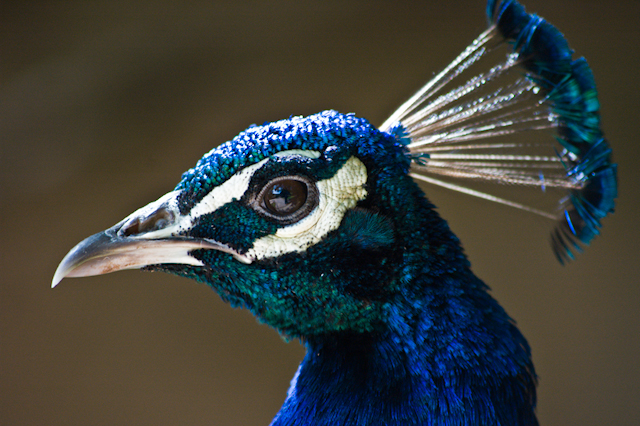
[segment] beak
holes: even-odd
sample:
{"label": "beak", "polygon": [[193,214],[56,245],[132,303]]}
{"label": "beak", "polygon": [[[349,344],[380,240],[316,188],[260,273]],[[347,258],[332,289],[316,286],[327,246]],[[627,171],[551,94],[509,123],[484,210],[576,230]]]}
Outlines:
{"label": "beak", "polygon": [[138,269],[149,265],[168,264],[179,264],[197,266],[204,266],[201,261],[190,255],[193,250],[209,249],[229,253],[243,263],[251,263],[250,259],[226,245],[210,239],[185,237],[175,234],[174,230],[180,227],[181,219],[169,201],[175,198],[175,194],[171,193],[137,211],[113,227],[89,237],[78,244],[65,256],[55,272],[52,282],[54,288],[64,277],[79,277],[99,275],[126,269]]}

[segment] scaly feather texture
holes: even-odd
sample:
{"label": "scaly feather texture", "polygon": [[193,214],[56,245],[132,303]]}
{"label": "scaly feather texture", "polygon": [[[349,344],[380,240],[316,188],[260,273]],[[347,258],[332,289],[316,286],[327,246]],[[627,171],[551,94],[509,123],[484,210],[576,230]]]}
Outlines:
{"label": "scaly feather texture", "polygon": [[[93,275],[130,268],[165,271],[208,284],[230,305],[244,307],[285,336],[302,340],[307,350],[282,407],[271,425],[491,425],[536,426],[536,378],[529,346],[508,315],[489,294],[487,286],[472,273],[458,240],[415,182],[414,177],[541,214],[559,221],[552,240],[559,259],[568,259],[598,232],[601,218],[611,211],[616,193],[615,166],[610,161],[610,150],[600,131],[597,98],[591,72],[582,58],[574,61],[562,35],[542,19],[526,13],[516,1],[488,1],[489,28],[447,68],[396,112],[379,130],[364,119],[331,111],[251,127],[205,155],[169,194],[135,212],[111,228],[78,244],[63,260],[54,277],[54,286],[64,277]],[[519,185],[563,192],[558,211],[550,212],[461,185],[465,180]],[[559,147],[555,151],[549,142],[520,142],[515,136],[541,130],[555,130]],[[506,45],[512,49],[487,71],[464,79],[470,69]]]}

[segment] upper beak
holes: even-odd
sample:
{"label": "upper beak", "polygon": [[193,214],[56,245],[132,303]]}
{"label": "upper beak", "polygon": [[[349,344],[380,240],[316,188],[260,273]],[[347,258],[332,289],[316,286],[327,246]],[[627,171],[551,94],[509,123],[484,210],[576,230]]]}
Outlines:
{"label": "upper beak", "polygon": [[179,238],[152,240],[138,239],[118,236],[114,231],[114,227],[85,239],[74,247],[64,258],[58,267],[53,278],[52,287],[55,287],[64,277],[78,277],[99,275],[126,269],[135,269],[150,265],[167,263],[203,266],[202,262],[187,253],[199,249],[210,249],[221,250],[227,247],[221,244],[201,239],[194,240]]}
{"label": "upper beak", "polygon": [[126,269],[138,269],[149,265],[168,264],[181,264],[197,266],[203,266],[202,261],[188,254],[194,250],[209,249],[229,253],[242,263],[251,263],[251,260],[226,245],[210,239],[184,237],[170,231],[177,225],[179,217],[171,208],[169,201],[176,196],[171,193],[140,209],[113,227],[89,237],[78,244],[65,256],[55,272],[52,282],[54,288],[64,277],[78,277],[99,275]]}

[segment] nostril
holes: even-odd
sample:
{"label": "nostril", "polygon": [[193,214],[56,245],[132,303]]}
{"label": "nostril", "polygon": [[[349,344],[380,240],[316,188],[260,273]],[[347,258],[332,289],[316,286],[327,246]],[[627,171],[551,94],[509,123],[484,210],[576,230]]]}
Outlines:
{"label": "nostril", "polygon": [[138,218],[134,220],[127,223],[120,229],[119,233],[125,236],[130,236],[140,234],[139,227],[140,222]]}
{"label": "nostril", "polygon": [[162,208],[155,211],[147,217],[133,219],[129,221],[120,229],[119,234],[126,236],[132,236],[155,231],[165,228],[173,222],[174,217],[172,212],[164,208]]}

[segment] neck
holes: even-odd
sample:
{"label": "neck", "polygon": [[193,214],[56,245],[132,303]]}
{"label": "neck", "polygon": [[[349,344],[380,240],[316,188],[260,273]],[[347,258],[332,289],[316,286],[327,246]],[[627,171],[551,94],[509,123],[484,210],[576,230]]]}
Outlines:
{"label": "neck", "polygon": [[307,339],[307,353],[293,381],[284,405],[271,426],[290,425],[526,425],[537,425],[535,414],[535,377],[527,343],[500,306],[489,296],[483,283],[466,270],[461,277],[448,276],[435,285],[423,286],[420,300],[396,300],[388,309],[386,325],[376,332],[359,334],[339,333]]}

